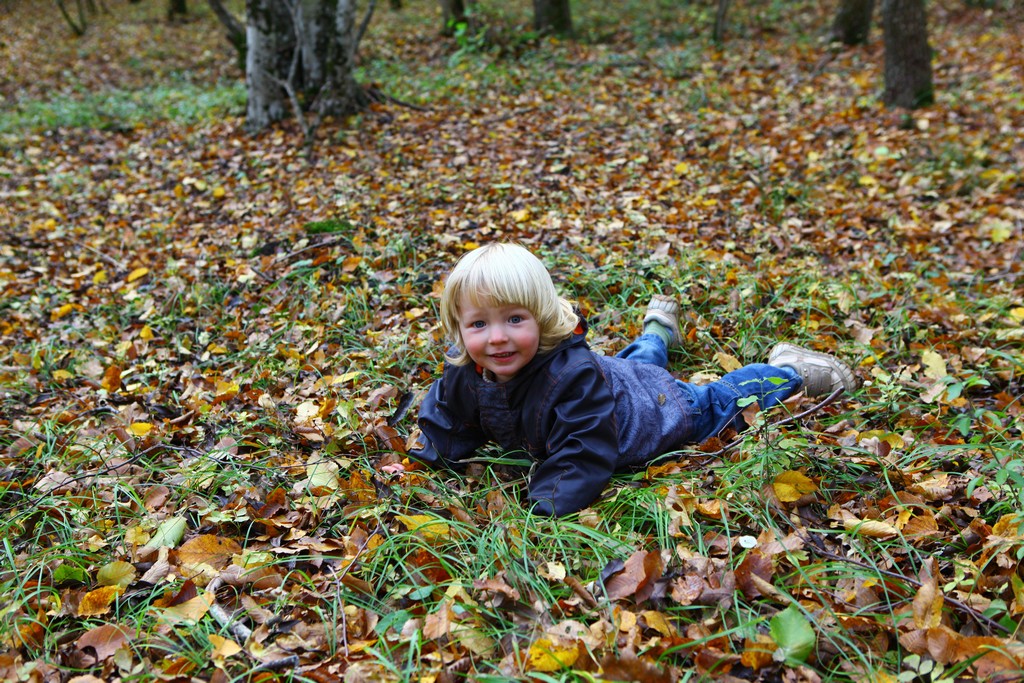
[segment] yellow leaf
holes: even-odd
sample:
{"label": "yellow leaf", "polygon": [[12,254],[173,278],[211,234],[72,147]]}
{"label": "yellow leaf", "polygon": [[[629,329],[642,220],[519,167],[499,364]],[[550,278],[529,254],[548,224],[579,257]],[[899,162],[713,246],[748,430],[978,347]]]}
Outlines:
{"label": "yellow leaf", "polygon": [[775,479],[773,483],[773,487],[776,495],[781,502],[795,502],[807,494],[813,493],[818,490],[817,484],[803,473],[796,471],[787,471],[779,474]]}
{"label": "yellow leaf", "polygon": [[72,303],[68,303],[54,309],[50,313],[51,321],[55,321],[71,313],[75,309],[75,305]]}
{"label": "yellow leaf", "polygon": [[515,222],[520,223],[525,222],[529,218],[530,214],[529,209],[522,209],[511,212],[511,216]]}
{"label": "yellow leaf", "polygon": [[666,615],[657,611],[649,610],[641,613],[641,616],[644,620],[647,626],[659,632],[662,636],[669,637],[674,636],[674,630]]}
{"label": "yellow leaf", "polygon": [[1017,307],[1010,309],[1009,314],[1017,323],[1024,323],[1024,307]]}
{"label": "yellow leaf", "polygon": [[714,354],[714,358],[725,371],[729,372],[740,369],[743,366],[741,362],[732,355],[722,352],[718,352]]}
{"label": "yellow leaf", "polygon": [[139,333],[140,338],[146,341],[152,340],[154,338],[154,334],[152,330],[149,325],[144,325],[141,329]]}
{"label": "yellow leaf", "polygon": [[306,485],[309,489],[328,489],[332,491],[338,489],[340,485],[340,481],[338,476],[339,466],[335,462],[324,459],[319,453],[313,453],[305,465],[307,478]]}
{"label": "yellow leaf", "polygon": [[223,198],[226,194],[226,190],[223,187],[218,185],[212,189],[212,194],[214,198],[219,199]]}
{"label": "yellow leaf", "polygon": [[240,390],[240,385],[236,382],[227,382],[217,379],[215,387],[215,396],[218,398],[229,398],[235,396]]}
{"label": "yellow leaf", "polygon": [[132,564],[122,561],[114,561],[100,568],[97,573],[97,582],[102,586],[116,586],[122,588],[126,588],[135,580],[136,574],[136,569]]}
{"label": "yellow leaf", "polygon": [[447,523],[434,517],[426,515],[397,515],[396,518],[408,528],[410,532],[418,533],[428,542],[443,538],[447,538],[450,534],[450,529]]}
{"label": "yellow leaf", "polygon": [[947,372],[946,363],[942,356],[933,350],[926,350],[921,353],[922,362],[925,366],[924,375],[929,378],[937,380],[947,376]]}
{"label": "yellow leaf", "polygon": [[679,162],[674,168],[674,173],[681,176],[685,175],[689,172],[690,168],[690,164],[686,162]]}
{"label": "yellow leaf", "polygon": [[52,376],[55,380],[60,381],[65,381],[73,378],[74,374],[66,370],[62,369],[58,369],[52,372]]}
{"label": "yellow leaf", "polygon": [[211,655],[213,659],[222,659],[230,657],[242,651],[242,648],[233,640],[214,634],[209,634],[207,637],[213,648]]}
{"label": "yellow leaf", "polygon": [[574,641],[571,646],[557,645],[547,638],[540,638],[530,646],[528,657],[528,665],[531,670],[545,672],[554,672],[570,666],[579,658],[579,649]]}
{"label": "yellow leaf", "polygon": [[78,616],[82,617],[97,616],[107,613],[110,609],[112,603],[123,593],[124,589],[121,586],[116,585],[112,586],[106,586],[87,592],[79,604],[78,611]]}
{"label": "yellow leaf", "polygon": [[107,281],[107,276],[106,271],[102,270],[98,270],[94,275],[92,279],[93,284],[101,284]]}
{"label": "yellow leaf", "polygon": [[206,615],[214,601],[213,593],[205,592],[196,597],[177,605],[159,610],[158,620],[162,623],[173,625],[185,622],[197,622]]}
{"label": "yellow leaf", "polygon": [[873,177],[864,175],[859,177],[858,182],[860,185],[865,186],[877,185],[878,181]]}
{"label": "yellow leaf", "polygon": [[149,269],[146,267],[140,267],[133,270],[126,278],[126,282],[130,283],[135,281],[143,277],[149,273]]}
{"label": "yellow leaf", "polygon": [[153,424],[145,422],[135,422],[128,427],[128,431],[137,436],[147,436],[153,428]]}
{"label": "yellow leaf", "polygon": [[861,520],[853,518],[844,520],[844,528],[847,533],[872,538],[891,538],[897,536],[899,532],[894,526],[885,522],[877,520]]}

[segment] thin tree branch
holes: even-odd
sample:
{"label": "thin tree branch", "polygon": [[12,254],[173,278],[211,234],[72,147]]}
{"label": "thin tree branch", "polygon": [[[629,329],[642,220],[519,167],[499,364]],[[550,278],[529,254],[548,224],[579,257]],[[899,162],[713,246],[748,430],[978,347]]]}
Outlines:
{"label": "thin tree branch", "polygon": [[76,36],[84,36],[85,28],[84,20],[81,27],[75,23],[65,7],[64,0],[55,0],[64,18]]}
{"label": "thin tree branch", "polygon": [[235,17],[223,4],[222,0],[207,0],[209,6],[215,15],[226,28],[233,43],[239,40],[244,40],[245,32],[245,25]]}
{"label": "thin tree branch", "polygon": [[376,6],[376,0],[370,0],[367,11],[352,43],[350,51],[350,63],[354,64],[359,45],[368,27]]}

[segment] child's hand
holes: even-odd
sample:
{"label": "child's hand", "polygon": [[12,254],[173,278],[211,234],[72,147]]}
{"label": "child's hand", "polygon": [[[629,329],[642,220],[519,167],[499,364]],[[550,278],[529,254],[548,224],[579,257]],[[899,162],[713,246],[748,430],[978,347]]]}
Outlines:
{"label": "child's hand", "polygon": [[400,475],[406,471],[405,466],[401,463],[395,463],[393,464],[386,465],[380,468],[380,471],[389,474]]}

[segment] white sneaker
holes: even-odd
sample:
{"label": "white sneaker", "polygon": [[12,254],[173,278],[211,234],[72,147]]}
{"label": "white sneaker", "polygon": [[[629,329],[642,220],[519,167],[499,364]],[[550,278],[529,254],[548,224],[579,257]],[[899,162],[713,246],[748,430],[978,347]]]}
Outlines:
{"label": "white sneaker", "polygon": [[680,321],[679,323],[680,306],[677,301],[667,296],[661,295],[654,295],[648,305],[643,322],[644,328],[651,321],[657,322],[667,329],[670,337],[668,346],[671,348],[681,345]]}
{"label": "white sneaker", "polygon": [[811,397],[829,394],[840,388],[848,392],[857,388],[857,382],[850,367],[833,356],[787,343],[779,343],[771,350],[768,359],[768,364],[778,367],[788,366],[796,371],[803,380],[803,389],[806,395]]}

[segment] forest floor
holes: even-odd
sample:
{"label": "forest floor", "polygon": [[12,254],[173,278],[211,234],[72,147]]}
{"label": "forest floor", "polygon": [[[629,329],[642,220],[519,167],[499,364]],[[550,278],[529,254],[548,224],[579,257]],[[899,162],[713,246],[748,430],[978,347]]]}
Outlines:
{"label": "forest floor", "polygon": [[[114,0],[75,38],[52,3],[9,0],[0,4],[0,588],[0,676],[5,680],[518,680],[1002,681],[1022,678],[1024,427],[1024,59],[1021,4],[1007,0],[988,10],[952,0],[928,4],[937,102],[916,112],[881,106],[883,50],[877,27],[864,47],[846,48],[825,42],[832,7],[763,1],[735,5],[723,45],[710,42],[712,3],[573,2],[576,39],[539,38],[530,31],[530,2],[482,3],[483,32],[441,37],[437,3],[407,0],[401,11],[379,6],[361,47],[359,78],[385,97],[352,119],[324,121],[308,154],[294,120],[256,135],[245,132],[243,76],[218,24],[198,0],[186,22],[168,23],[161,3]],[[855,365],[861,388],[826,405],[799,396],[767,415],[750,411],[751,430],[674,453],[644,471],[618,476],[589,509],[562,519],[537,518],[522,504],[529,463],[490,447],[466,474],[426,470],[405,457],[420,398],[440,370],[444,348],[435,314],[443,276],[464,251],[492,240],[517,240],[535,251],[590,320],[592,348],[613,354],[634,336],[651,293],[669,293],[684,302],[685,343],[670,368],[682,380],[705,382],[787,340],[836,353]]]}

